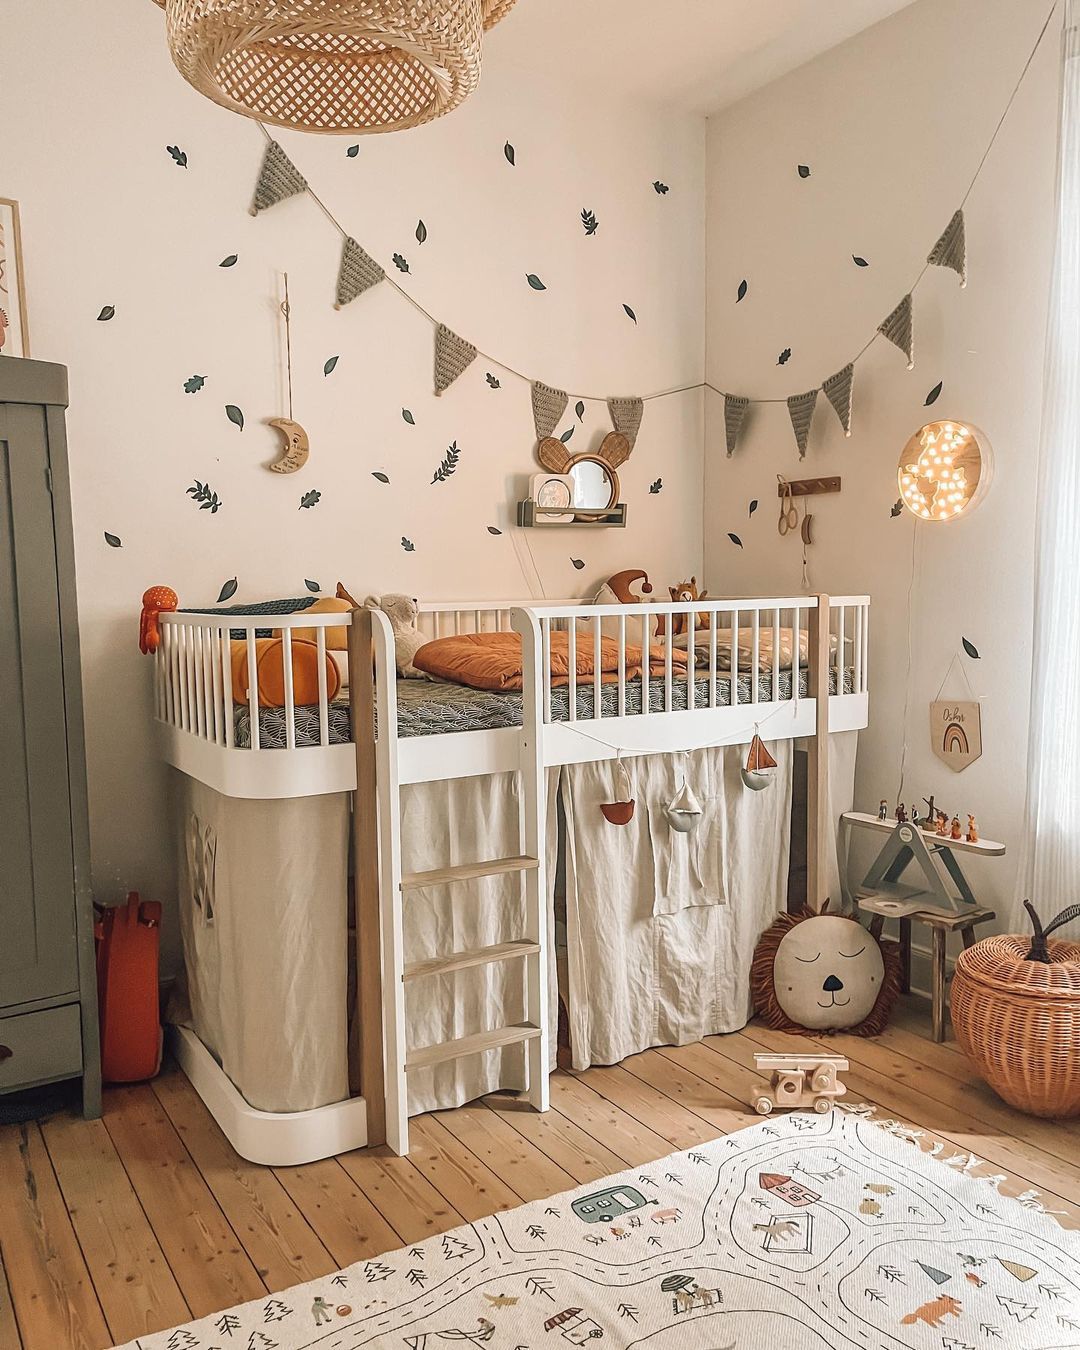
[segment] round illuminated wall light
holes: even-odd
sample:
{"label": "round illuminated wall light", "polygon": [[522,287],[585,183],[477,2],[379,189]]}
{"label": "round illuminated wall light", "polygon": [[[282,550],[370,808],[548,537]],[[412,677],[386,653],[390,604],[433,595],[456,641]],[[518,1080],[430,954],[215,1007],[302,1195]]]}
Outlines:
{"label": "round illuminated wall light", "polygon": [[992,450],[986,437],[969,423],[951,420],[928,423],[912,436],[903,449],[898,463],[897,478],[902,505],[917,518],[930,522],[947,522],[967,513],[987,494],[992,474]]}

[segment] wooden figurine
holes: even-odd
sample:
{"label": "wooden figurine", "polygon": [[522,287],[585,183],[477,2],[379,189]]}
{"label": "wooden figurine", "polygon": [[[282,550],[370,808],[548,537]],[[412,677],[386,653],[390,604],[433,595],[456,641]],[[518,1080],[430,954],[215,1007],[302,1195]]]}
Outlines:
{"label": "wooden figurine", "polygon": [[775,1108],[790,1109],[812,1106],[815,1111],[822,1114],[830,1111],[834,1100],[846,1094],[846,1088],[838,1079],[838,1074],[848,1070],[848,1060],[838,1055],[791,1055],[760,1053],[755,1055],[755,1064],[758,1070],[768,1075],[769,1083],[761,1087],[753,1103],[758,1114],[767,1115]]}
{"label": "wooden figurine", "polygon": [[899,803],[896,808],[895,817],[897,822],[901,824],[907,823],[907,813],[903,803]]}
{"label": "wooden figurine", "polygon": [[967,822],[966,841],[973,844],[979,842],[979,837],[975,815],[969,813],[967,816]]}
{"label": "wooden figurine", "polygon": [[913,804],[911,809],[910,818],[910,822],[914,827],[919,828],[921,823],[920,816],[917,807]]}
{"label": "wooden figurine", "polygon": [[888,807],[886,799],[881,799],[879,804],[878,819],[881,821],[887,821],[888,817]]}
{"label": "wooden figurine", "polygon": [[938,811],[936,821],[936,828],[935,832],[938,837],[949,837],[950,832],[949,823],[949,819],[946,813],[942,811]]}
{"label": "wooden figurine", "polygon": [[951,825],[950,837],[954,840],[961,840],[963,836],[959,816],[954,815]]}

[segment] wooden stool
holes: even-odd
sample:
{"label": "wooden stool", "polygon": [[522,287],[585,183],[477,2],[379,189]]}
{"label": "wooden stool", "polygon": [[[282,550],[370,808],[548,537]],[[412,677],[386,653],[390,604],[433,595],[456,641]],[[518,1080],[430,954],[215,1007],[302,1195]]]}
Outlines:
{"label": "wooden stool", "polygon": [[875,938],[880,938],[884,922],[888,917],[899,920],[902,967],[902,987],[905,993],[910,991],[911,952],[911,925],[914,920],[931,929],[932,950],[931,979],[933,1041],[941,1043],[945,1038],[946,983],[946,940],[949,933],[959,931],[965,948],[970,947],[976,940],[975,925],[995,919],[996,915],[992,910],[976,906],[959,913],[945,911],[881,895],[859,896],[857,902],[859,909],[873,915],[868,929]]}

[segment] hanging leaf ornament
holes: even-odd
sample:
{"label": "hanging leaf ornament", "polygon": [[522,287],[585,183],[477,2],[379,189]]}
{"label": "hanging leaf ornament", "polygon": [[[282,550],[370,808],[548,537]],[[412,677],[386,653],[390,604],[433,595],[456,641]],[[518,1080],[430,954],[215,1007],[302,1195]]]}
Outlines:
{"label": "hanging leaf ornament", "polygon": [[229,404],[225,406],[225,412],[229,421],[237,426],[242,431],[244,428],[244,415],[241,409],[235,405]]}

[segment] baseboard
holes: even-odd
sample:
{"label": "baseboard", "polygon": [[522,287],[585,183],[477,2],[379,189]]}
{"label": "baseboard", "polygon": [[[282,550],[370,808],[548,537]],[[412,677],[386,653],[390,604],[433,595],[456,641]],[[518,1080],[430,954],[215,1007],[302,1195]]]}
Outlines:
{"label": "baseboard", "polygon": [[237,1153],[248,1161],[269,1166],[294,1166],[323,1159],[367,1146],[366,1102],[361,1096],[309,1110],[289,1113],[275,1113],[256,1110],[246,1101],[196,1034],[187,1027],[169,1027],[169,1043],[174,1056]]}

